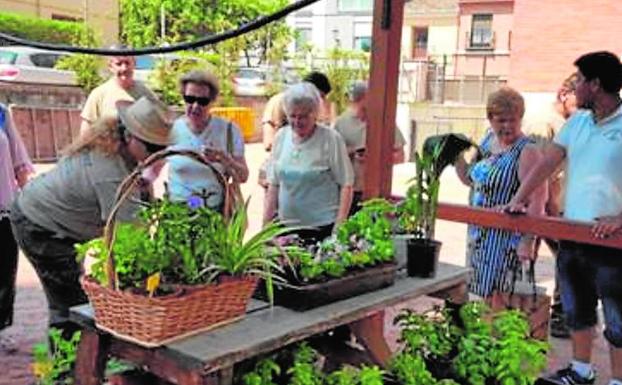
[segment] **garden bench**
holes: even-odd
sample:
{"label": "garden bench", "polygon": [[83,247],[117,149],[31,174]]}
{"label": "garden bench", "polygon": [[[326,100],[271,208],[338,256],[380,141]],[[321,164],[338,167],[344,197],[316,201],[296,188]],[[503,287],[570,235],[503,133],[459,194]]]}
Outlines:
{"label": "garden bench", "polygon": [[108,355],[129,361],[168,381],[180,385],[203,385],[210,384],[230,385],[232,378],[234,365],[244,360],[285,347],[290,344],[327,331],[339,326],[351,324],[371,317],[386,308],[426,295],[432,295],[463,302],[466,295],[466,284],[469,272],[467,268],[441,263],[435,278],[426,279],[405,277],[402,271],[393,286],[303,312],[298,312],[277,306],[270,308],[267,303],[253,300],[244,319],[217,329],[197,334],[157,348],[147,348],[117,338],[95,328],[91,305],[77,306],[71,309],[71,319],[82,327],[82,336],[78,351],[75,373],[77,385],[101,385],[106,360]]}

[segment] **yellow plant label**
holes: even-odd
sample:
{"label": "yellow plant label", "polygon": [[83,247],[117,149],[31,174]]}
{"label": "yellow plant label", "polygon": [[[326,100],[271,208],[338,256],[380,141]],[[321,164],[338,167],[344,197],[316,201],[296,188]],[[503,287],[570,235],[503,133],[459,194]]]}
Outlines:
{"label": "yellow plant label", "polygon": [[160,283],[160,273],[158,272],[153,274],[147,278],[147,291],[149,292],[149,296],[152,297],[155,291],[158,287]]}

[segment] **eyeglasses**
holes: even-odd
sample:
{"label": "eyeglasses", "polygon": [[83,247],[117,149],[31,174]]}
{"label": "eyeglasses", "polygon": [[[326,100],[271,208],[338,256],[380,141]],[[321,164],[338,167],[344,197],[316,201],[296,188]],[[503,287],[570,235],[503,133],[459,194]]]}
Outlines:
{"label": "eyeglasses", "polygon": [[204,97],[189,95],[183,95],[183,100],[188,104],[192,104],[197,103],[201,106],[206,106],[212,101],[211,97]]}
{"label": "eyeglasses", "polygon": [[152,154],[165,149],[167,146],[160,145],[147,142],[139,139],[139,141],[143,144],[145,148],[148,153]]}

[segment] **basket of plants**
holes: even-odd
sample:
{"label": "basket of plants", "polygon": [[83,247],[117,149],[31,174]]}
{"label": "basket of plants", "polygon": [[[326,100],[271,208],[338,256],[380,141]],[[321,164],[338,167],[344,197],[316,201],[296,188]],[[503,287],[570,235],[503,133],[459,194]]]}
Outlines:
{"label": "basket of plants", "polygon": [[176,155],[189,156],[211,167],[225,187],[226,179],[199,154],[191,151],[165,150],[153,155],[129,175],[119,188],[117,200],[105,227],[104,236],[77,246],[78,256],[94,258],[90,273],[82,277],[81,283],[94,309],[96,326],[116,336],[147,346],[157,346],[167,342],[237,320],[244,316],[246,308],[260,278],[264,278],[267,285],[271,285],[273,272],[279,269],[275,248],[270,246],[272,240],[285,230],[277,224],[270,224],[248,240],[244,241],[247,219],[247,204],[237,204],[228,219],[198,202],[172,202],[165,197],[145,206],[139,214],[138,223],[116,223],[115,215],[133,193],[133,188],[145,168],[167,156]]}
{"label": "basket of plants", "polygon": [[[302,311],[376,290],[393,284],[397,270],[393,255],[393,243],[390,236],[391,224],[389,217],[394,211],[393,206],[384,199],[374,199],[364,203],[362,209],[340,225],[335,235],[316,245],[303,247],[290,238],[285,240],[281,247],[283,253],[287,255],[284,276],[286,282],[274,281],[274,304],[295,310]],[[265,291],[258,290],[258,297],[265,297]]]}

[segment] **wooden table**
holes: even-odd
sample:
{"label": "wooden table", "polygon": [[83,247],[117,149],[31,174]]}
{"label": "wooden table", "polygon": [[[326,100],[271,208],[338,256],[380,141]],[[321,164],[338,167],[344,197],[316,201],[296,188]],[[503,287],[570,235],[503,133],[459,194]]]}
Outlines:
{"label": "wooden table", "polygon": [[277,306],[272,308],[259,301],[253,301],[245,318],[238,322],[210,331],[198,334],[157,348],[146,348],[114,337],[95,328],[90,304],[71,308],[71,318],[83,327],[76,365],[76,380],[78,385],[97,385],[101,383],[106,359],[109,355],[129,361],[147,369],[157,376],[179,385],[200,385],[230,382],[234,364],[263,353],[267,353],[316,334],[330,330],[338,326],[350,324],[372,316],[388,307],[425,295],[449,297],[461,302],[466,296],[466,285],[469,269],[462,267],[440,263],[436,278],[426,279],[399,277],[393,286],[303,312],[297,312]]}

